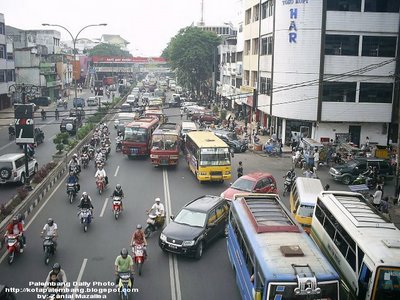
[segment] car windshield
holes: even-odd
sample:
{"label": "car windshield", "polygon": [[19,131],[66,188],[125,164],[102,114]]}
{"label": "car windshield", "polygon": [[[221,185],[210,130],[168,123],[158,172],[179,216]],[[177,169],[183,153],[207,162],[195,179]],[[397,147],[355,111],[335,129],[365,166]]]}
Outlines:
{"label": "car windshield", "polygon": [[298,215],[302,216],[303,217],[311,217],[313,216],[314,206],[306,205],[300,205],[298,211]]}
{"label": "car windshield", "polygon": [[354,168],[360,163],[354,160],[351,160],[347,162],[347,166],[351,168]]}
{"label": "car windshield", "polygon": [[215,166],[230,165],[230,153],[228,148],[202,148],[200,152],[200,165],[203,166]]}
{"label": "car windshield", "polygon": [[207,214],[205,213],[194,211],[189,210],[184,208],[179,213],[174,219],[175,222],[181,224],[197,227],[204,227],[205,222]]}
{"label": "car windshield", "polygon": [[156,134],[158,135],[153,135],[152,140],[152,149],[157,150],[173,150],[177,148],[178,142],[178,136],[169,134]]}
{"label": "car windshield", "polygon": [[253,189],[254,183],[255,182],[248,179],[240,178],[233,183],[231,187],[238,190],[243,191],[251,192]]}
{"label": "car windshield", "polygon": [[125,128],[124,139],[125,141],[138,142],[146,142],[147,140],[147,131],[145,128],[135,127],[127,127],[129,128]]}

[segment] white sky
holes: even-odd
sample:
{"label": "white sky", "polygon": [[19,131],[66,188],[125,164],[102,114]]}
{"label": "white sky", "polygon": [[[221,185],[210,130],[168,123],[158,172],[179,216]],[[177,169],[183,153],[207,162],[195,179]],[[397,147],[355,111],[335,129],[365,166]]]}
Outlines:
{"label": "white sky", "polygon": [[[14,27],[27,30],[44,29],[53,29],[61,32],[61,40],[71,40],[70,36],[63,29],[56,27],[42,27],[42,23],[58,24],[65,27],[75,36],[82,27],[91,24],[108,23],[106,27],[88,27],[78,37],[100,38],[102,34],[116,34],[130,42],[128,49],[135,56],[159,56],[170,40],[180,29],[198,22],[201,17],[201,0],[73,0],[10,0],[1,2],[0,13],[4,13],[5,24]],[[239,4],[239,0],[204,0],[204,20],[206,25],[220,25],[230,21],[236,26]]]}

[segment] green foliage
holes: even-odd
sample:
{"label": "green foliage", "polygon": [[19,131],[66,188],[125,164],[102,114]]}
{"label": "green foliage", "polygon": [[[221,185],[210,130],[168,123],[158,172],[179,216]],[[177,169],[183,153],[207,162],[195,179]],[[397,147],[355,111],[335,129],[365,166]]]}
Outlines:
{"label": "green foliage", "polygon": [[54,144],[56,144],[56,148],[58,151],[58,153],[61,153],[65,147],[69,142],[69,134],[64,132],[65,133],[60,133],[56,135],[56,136],[53,140]]}
{"label": "green foliage", "polygon": [[93,129],[94,125],[93,123],[88,123],[80,128],[77,133],[77,139],[81,140],[82,139],[87,136],[92,129]]}
{"label": "green foliage", "polygon": [[131,58],[132,56],[129,52],[124,50],[120,49],[120,47],[112,44],[100,44],[89,50],[89,56],[114,56],[120,58]]}
{"label": "green foliage", "polygon": [[60,143],[57,143],[56,146],[56,151],[57,149],[59,154],[60,153],[64,150],[65,147],[64,144]]}
{"label": "green foliage", "polygon": [[220,116],[221,120],[226,120],[227,112],[224,108],[223,110],[221,110]]}
{"label": "green foliage", "polygon": [[162,56],[168,60],[176,74],[179,83],[185,87],[194,91],[195,89],[199,95],[201,86],[206,84],[209,79],[211,78],[213,65],[213,60],[215,60],[217,48],[220,42],[220,39],[214,32],[204,31],[197,27],[187,27],[180,30],[178,34],[171,39],[166,49],[163,50]]}
{"label": "green foliage", "polygon": [[214,114],[218,114],[219,112],[218,106],[215,105],[212,110]]}

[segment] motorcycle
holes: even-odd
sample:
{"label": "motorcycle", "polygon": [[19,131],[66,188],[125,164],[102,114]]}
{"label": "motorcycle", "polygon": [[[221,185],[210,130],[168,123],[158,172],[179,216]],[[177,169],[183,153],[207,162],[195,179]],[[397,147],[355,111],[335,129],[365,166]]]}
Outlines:
{"label": "motorcycle", "polygon": [[121,299],[124,300],[128,300],[130,291],[131,291],[133,284],[131,280],[131,276],[130,272],[121,272],[117,275],[119,276],[118,287],[118,291]]}
{"label": "motorcycle", "polygon": [[90,215],[92,214],[90,209],[80,209],[78,215],[80,219],[80,221],[83,226],[84,233],[85,232],[87,232],[89,224],[91,223],[92,216]]}
{"label": "motorcycle", "polygon": [[370,177],[368,177],[362,174],[359,174],[357,178],[352,182],[352,185],[357,185],[366,184],[369,190],[373,190],[377,187],[377,183],[376,180]]}
{"label": "motorcycle", "polygon": [[121,214],[121,210],[122,198],[117,196],[116,196],[113,197],[112,207],[115,219],[118,219],[120,212]]}
{"label": "motorcycle", "polygon": [[86,169],[87,168],[89,164],[89,159],[90,161],[88,154],[85,153],[81,155],[81,161],[84,169]]}
{"label": "motorcycle", "polygon": [[78,165],[70,165],[69,169],[69,173],[70,172],[74,173],[75,176],[79,176],[79,174],[81,170],[80,171],[80,166]]}
{"label": "motorcycle", "polygon": [[77,194],[77,184],[75,183],[67,183],[67,189],[68,199],[71,205]]}
{"label": "motorcycle", "polygon": [[138,275],[141,276],[142,271],[142,267],[145,260],[144,251],[144,245],[142,244],[138,244],[133,246],[132,250],[134,258],[134,262],[136,266],[136,270],[138,271]]}
{"label": "motorcycle", "polygon": [[95,167],[96,169],[100,167],[98,166],[103,166],[104,168],[104,159],[96,159],[95,162]]}
{"label": "motorcycle", "polygon": [[46,265],[48,265],[50,260],[50,256],[55,254],[55,250],[53,238],[52,236],[46,236],[43,241],[44,257],[44,261]]}
{"label": "motorcycle", "polygon": [[149,214],[148,212],[148,217],[147,222],[146,220],[147,225],[144,231],[145,237],[148,238],[154,232],[162,228],[164,224],[165,218],[158,216],[154,213],[150,212]]}
{"label": "motorcycle", "polygon": [[18,235],[12,234],[7,234],[6,241],[7,239],[7,245],[8,259],[8,263],[11,264],[13,263],[15,256],[17,253],[21,253],[24,251],[21,248],[20,242],[18,238]]}
{"label": "motorcycle", "polygon": [[284,184],[283,196],[287,196],[285,195],[290,194],[291,189],[294,181],[295,181],[295,175],[294,177],[284,176],[285,179]]}
{"label": "motorcycle", "polygon": [[108,158],[108,149],[106,147],[102,147],[101,150],[101,152],[103,156],[105,159],[106,161]]}
{"label": "motorcycle", "polygon": [[118,152],[122,151],[122,141],[121,140],[117,140],[116,143],[116,152]]}
{"label": "motorcycle", "polygon": [[15,138],[15,131],[11,131],[13,132],[9,132],[9,140],[14,140]]}
{"label": "motorcycle", "polygon": [[96,184],[99,194],[101,195],[105,188],[105,182],[104,178],[100,177],[99,177],[97,178],[96,179]]}

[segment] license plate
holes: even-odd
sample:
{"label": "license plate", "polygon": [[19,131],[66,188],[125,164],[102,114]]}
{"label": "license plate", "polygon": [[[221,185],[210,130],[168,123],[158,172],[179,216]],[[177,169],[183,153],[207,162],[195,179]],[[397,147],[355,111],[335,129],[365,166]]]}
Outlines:
{"label": "license plate", "polygon": [[168,244],[169,248],[173,249],[177,249],[177,246],[172,245]]}
{"label": "license plate", "polygon": [[135,255],[138,256],[143,256],[143,250],[136,250]]}
{"label": "license plate", "polygon": [[163,165],[168,165],[168,160],[162,159],[161,161],[160,159],[160,164]]}
{"label": "license plate", "polygon": [[138,154],[139,150],[138,148],[131,148],[130,151],[131,149],[131,154],[135,154],[133,155]]}

